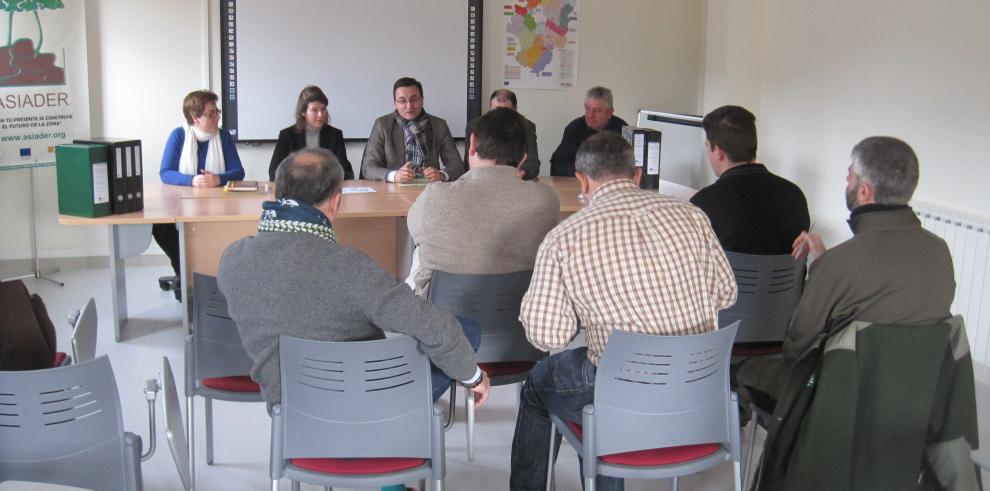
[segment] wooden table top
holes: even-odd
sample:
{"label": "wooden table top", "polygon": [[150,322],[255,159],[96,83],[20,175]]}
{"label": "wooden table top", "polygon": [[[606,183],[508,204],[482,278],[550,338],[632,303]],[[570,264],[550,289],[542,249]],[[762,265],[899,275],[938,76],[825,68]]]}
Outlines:
{"label": "wooden table top", "polygon": [[[267,191],[251,192],[229,192],[219,188],[198,188],[154,183],[145,185],[144,211],[93,218],[59,215],[59,223],[67,225],[146,224],[158,223],[256,221],[260,217],[262,201],[274,199],[274,183],[267,183]],[[367,180],[351,180],[343,182],[345,188],[367,187],[373,189],[375,193],[345,194],[342,198],[338,218],[385,217],[402,217],[407,215],[409,208],[424,188],[423,186],[402,186],[398,184]],[[541,176],[537,182],[553,187],[557,191],[560,202],[561,212],[569,214],[577,211],[584,206],[578,181],[572,177]],[[678,184],[662,181],[660,191],[682,199],[689,199],[694,190]]]}

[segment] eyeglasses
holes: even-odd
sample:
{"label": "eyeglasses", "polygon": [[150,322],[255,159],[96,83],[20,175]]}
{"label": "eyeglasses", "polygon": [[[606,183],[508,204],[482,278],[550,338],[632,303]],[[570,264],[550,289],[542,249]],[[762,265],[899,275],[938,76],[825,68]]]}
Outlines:
{"label": "eyeglasses", "polygon": [[421,103],[423,99],[422,97],[414,97],[407,99],[395,99],[395,103],[399,105],[415,105]]}
{"label": "eyeglasses", "polygon": [[206,111],[201,115],[204,117],[211,118],[215,118],[213,117],[219,118],[222,112],[219,108],[215,110],[210,111]]}

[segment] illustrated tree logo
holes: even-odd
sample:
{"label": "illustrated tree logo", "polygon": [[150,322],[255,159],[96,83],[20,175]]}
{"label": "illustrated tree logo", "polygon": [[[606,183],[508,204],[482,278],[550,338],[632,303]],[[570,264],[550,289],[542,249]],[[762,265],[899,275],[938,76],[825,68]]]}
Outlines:
{"label": "illustrated tree logo", "polygon": [[[41,53],[44,40],[44,33],[38,11],[44,9],[55,10],[65,8],[62,0],[0,0],[0,8],[8,13],[8,28],[7,43],[0,51],[0,86],[64,85],[65,81],[64,69],[55,65],[55,53]],[[13,39],[15,14],[32,12],[38,31],[38,38],[36,47],[33,40],[26,38]]]}

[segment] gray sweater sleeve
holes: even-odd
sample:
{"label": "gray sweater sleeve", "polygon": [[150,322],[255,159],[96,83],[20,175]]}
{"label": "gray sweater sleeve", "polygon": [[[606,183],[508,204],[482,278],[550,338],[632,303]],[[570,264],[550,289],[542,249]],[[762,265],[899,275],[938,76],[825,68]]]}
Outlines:
{"label": "gray sweater sleeve", "polygon": [[451,378],[457,380],[468,380],[475,375],[477,367],[472,347],[464,335],[460,324],[452,314],[416,296],[405,284],[400,282],[376,265],[365,255],[351,250],[348,263],[352,265],[348,270],[357,273],[347,280],[353,286],[353,301],[358,303],[368,322],[386,331],[406,334],[416,339],[432,362]]}

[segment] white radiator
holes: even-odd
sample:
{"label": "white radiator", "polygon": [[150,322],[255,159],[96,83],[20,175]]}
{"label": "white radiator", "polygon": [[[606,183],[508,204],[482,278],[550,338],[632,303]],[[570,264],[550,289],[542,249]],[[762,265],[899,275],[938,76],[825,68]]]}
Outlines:
{"label": "white radiator", "polygon": [[925,203],[913,202],[912,206],[922,222],[922,226],[945,240],[952,254],[956,285],[956,292],[951,311],[964,317],[973,360],[976,365],[974,369],[977,380],[988,382],[988,367],[990,359],[990,219],[969,214]]}

